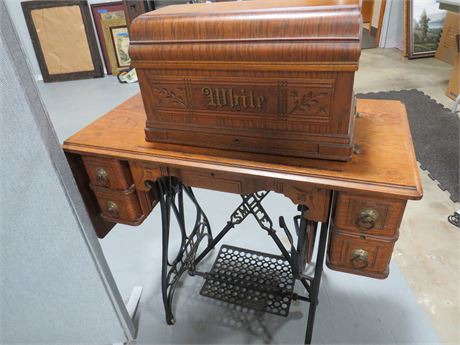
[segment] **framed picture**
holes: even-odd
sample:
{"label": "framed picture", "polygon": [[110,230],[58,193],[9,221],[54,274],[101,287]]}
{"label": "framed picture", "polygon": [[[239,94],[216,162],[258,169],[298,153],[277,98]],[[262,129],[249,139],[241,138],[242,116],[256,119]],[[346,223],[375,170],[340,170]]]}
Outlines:
{"label": "framed picture", "polygon": [[129,38],[128,29],[123,11],[116,11],[118,12],[101,13],[101,23],[104,35],[104,39],[111,68],[113,75],[129,69],[131,60],[128,53],[129,43]]}
{"label": "framed picture", "polygon": [[21,4],[43,79],[46,82],[60,81],[100,77],[104,75],[102,62],[100,56],[88,6],[87,1],[62,0],[64,1],[28,1]]}
{"label": "framed picture", "polygon": [[131,62],[128,51],[129,47],[129,38],[128,29],[126,25],[124,26],[116,26],[110,27],[113,45],[115,52],[118,67],[122,68],[129,67]]}
{"label": "framed picture", "polygon": [[405,4],[406,24],[406,49],[407,55],[410,59],[422,57],[434,57],[441,37],[446,11],[439,9],[439,3],[435,0],[406,0]]}
{"label": "framed picture", "polygon": [[153,10],[156,8],[150,9],[149,1],[145,0],[122,0],[123,4],[126,18],[126,22],[128,26],[128,30],[129,29],[132,21],[138,16],[142,14],[151,10]]}
{"label": "framed picture", "polygon": [[91,4],[91,10],[96,30],[104,61],[106,69],[108,74],[112,74],[112,70],[108,54],[101,21],[101,14],[105,13],[114,12],[118,12],[123,11],[123,6],[121,0],[116,2],[102,3],[95,4]]}

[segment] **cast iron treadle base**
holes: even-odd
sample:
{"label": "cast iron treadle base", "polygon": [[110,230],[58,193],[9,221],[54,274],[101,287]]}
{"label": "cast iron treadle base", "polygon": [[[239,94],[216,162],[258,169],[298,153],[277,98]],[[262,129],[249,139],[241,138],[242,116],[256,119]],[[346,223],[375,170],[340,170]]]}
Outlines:
{"label": "cast iron treadle base", "polygon": [[200,292],[201,295],[234,304],[251,309],[283,316],[288,316],[295,282],[290,264],[284,257],[268,254],[231,246],[223,245],[210,272],[206,276],[206,280]]}

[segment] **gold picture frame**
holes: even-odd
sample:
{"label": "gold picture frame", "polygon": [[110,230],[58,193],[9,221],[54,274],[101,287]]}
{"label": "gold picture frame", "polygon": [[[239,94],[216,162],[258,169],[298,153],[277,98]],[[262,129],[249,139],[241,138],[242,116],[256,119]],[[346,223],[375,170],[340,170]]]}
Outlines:
{"label": "gold picture frame", "polygon": [[434,0],[405,0],[404,7],[405,43],[404,48],[404,55],[411,59],[425,57],[432,57],[435,55],[443,29],[443,25],[447,11],[439,9],[439,4]]}
{"label": "gold picture frame", "polygon": [[112,70],[112,74],[116,75],[123,71],[129,70],[130,66],[130,60],[128,52],[129,42],[129,37],[128,30],[124,14],[122,11],[105,13],[101,14],[101,23],[102,27],[109,60]]}

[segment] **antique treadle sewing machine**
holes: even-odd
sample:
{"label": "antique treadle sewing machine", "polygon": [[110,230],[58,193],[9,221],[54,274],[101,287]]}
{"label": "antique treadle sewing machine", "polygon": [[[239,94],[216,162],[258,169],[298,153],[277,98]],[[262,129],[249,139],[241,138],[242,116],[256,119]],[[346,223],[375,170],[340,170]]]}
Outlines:
{"label": "antique treadle sewing machine", "polygon": [[[407,200],[422,198],[422,189],[404,105],[396,101],[354,100],[353,83],[360,54],[361,18],[359,2],[352,0],[258,0],[251,1],[169,6],[140,16],[131,25],[130,57],[139,77],[141,94],[130,99],[67,140],[63,145],[98,236],[103,238],[116,223],[139,225],[159,202],[161,210],[163,243],[162,290],[167,324],[174,324],[173,297],[177,283],[184,272],[205,278],[201,295],[286,317],[292,299],[310,302],[305,342],[310,344],[324,260],[331,269],[376,278],[385,278]],[[274,241],[281,253],[274,255],[223,245],[210,272],[199,272],[198,265],[226,234],[251,215]],[[219,233],[213,234],[204,211],[193,194],[192,186],[239,194],[243,200]],[[281,193],[298,205],[299,215],[294,218],[294,232],[282,218],[275,224],[261,204],[269,191]],[[172,262],[168,261],[169,239],[171,230],[180,231],[182,238],[180,249]],[[195,205],[196,219],[195,224],[185,224],[185,201]],[[292,292],[296,279],[304,286],[305,296]],[[288,239],[289,249],[282,242],[276,230],[281,230]],[[171,217],[176,217],[180,229],[170,229]],[[314,267],[308,275],[304,269]]]}

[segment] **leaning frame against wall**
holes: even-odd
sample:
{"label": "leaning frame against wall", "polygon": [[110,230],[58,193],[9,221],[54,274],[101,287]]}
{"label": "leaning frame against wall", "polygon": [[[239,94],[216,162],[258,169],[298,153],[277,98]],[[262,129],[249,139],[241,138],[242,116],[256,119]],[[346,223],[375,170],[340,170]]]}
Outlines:
{"label": "leaning frame against wall", "polygon": [[40,69],[45,82],[61,81],[99,77],[104,75],[103,67],[96,40],[87,1],[63,0],[65,1],[28,1],[21,4]]}
{"label": "leaning frame against wall", "polygon": [[435,0],[423,1],[405,0],[404,5],[404,45],[405,55],[410,59],[426,57],[432,57],[435,55],[439,42],[443,27],[445,11],[438,9],[439,4]]}

